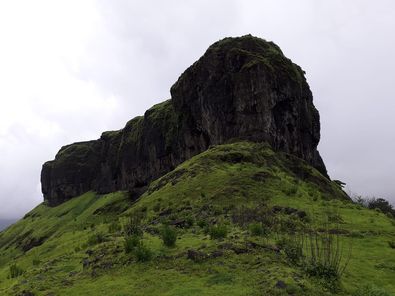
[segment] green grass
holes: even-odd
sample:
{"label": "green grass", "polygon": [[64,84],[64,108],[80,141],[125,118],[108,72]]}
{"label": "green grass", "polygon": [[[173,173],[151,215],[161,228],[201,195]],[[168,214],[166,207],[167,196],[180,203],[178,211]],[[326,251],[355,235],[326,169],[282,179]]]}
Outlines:
{"label": "green grass", "polygon": [[[41,204],[12,226],[0,233],[0,295],[18,295],[22,290],[31,291],[38,295],[168,295],[348,295],[369,284],[378,286],[390,295],[395,294],[395,250],[388,244],[395,239],[395,222],[383,214],[352,203],[336,184],[326,179],[303,161],[285,154],[273,152],[267,145],[240,142],[214,147],[184,163],[168,174],[153,182],[137,202],[132,202],[126,193],[118,192],[100,196],[90,192],[53,208]],[[299,229],[305,227],[312,229],[328,228],[337,230],[345,250],[352,243],[352,257],[336,290],[330,289],[319,279],[309,276],[302,267],[288,259],[283,250],[279,251],[276,242],[294,228]],[[149,261],[140,260],[134,251],[125,252],[125,237],[123,230],[130,217],[141,217],[141,243],[150,255]],[[165,246],[161,235],[165,224],[177,229],[174,248]],[[210,229],[226,228],[226,235],[210,240]],[[13,279],[10,275],[10,267],[14,264],[24,272]],[[187,256],[195,251],[203,259],[195,261]],[[286,289],[275,288],[277,281],[284,281]],[[262,226],[266,235],[259,235]],[[252,231],[251,224],[260,227]],[[165,104],[155,108],[166,108]]]}

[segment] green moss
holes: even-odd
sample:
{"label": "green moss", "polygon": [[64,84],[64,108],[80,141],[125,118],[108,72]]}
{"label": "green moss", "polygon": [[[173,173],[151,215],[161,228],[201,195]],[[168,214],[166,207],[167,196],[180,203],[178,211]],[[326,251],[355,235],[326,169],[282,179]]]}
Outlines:
{"label": "green moss", "polygon": [[58,153],[57,154],[55,158],[57,160],[58,164],[63,164],[70,161],[76,161],[78,162],[82,160],[86,159],[93,150],[93,147],[95,143],[95,141],[88,141],[86,142],[79,142],[69,145],[62,147]]}
{"label": "green moss", "polygon": [[115,131],[107,131],[102,133],[101,138],[108,139],[113,139],[119,136],[122,132],[122,130],[117,130]]}
{"label": "green moss", "polygon": [[128,122],[127,123],[123,131],[122,141],[121,142],[121,147],[123,143],[128,142],[132,142],[137,143],[140,138],[142,134],[142,133],[144,118],[143,116],[138,116]]}
{"label": "green moss", "polygon": [[170,148],[170,147],[177,142],[178,132],[178,116],[174,109],[171,99],[161,103],[154,106],[146,112],[145,117],[145,121],[146,119],[148,125],[159,129],[164,137],[165,138],[166,148]]}
{"label": "green moss", "polygon": [[286,58],[280,48],[275,43],[266,41],[266,40],[249,35],[245,35],[245,36],[233,38],[225,38],[213,44],[209,49],[209,51],[227,52],[228,54],[235,55],[239,55],[245,57],[246,59],[240,71],[247,71],[258,66],[263,66],[271,75],[277,79],[284,79],[284,77],[290,78],[301,86],[306,83],[303,70],[297,65],[293,63],[290,59]]}

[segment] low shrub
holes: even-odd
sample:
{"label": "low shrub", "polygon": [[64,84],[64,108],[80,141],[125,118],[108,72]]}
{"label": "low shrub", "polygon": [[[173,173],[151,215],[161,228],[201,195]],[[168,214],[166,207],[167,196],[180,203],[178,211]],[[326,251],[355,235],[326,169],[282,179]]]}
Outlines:
{"label": "low shrub", "polygon": [[292,234],[298,231],[302,231],[305,226],[303,222],[295,216],[291,215],[292,216],[283,215],[279,215],[277,218],[277,222],[278,224],[274,226],[282,233],[287,233]]}
{"label": "low shrub", "polygon": [[355,238],[364,238],[365,236],[363,232],[357,231],[351,231],[351,233],[349,235],[350,237]]}
{"label": "low shrub", "polygon": [[297,237],[292,237],[286,238],[284,237],[277,241],[277,245],[285,254],[288,259],[293,263],[297,263],[302,259],[303,253],[303,244],[299,241]]}
{"label": "low shrub", "polygon": [[116,233],[121,231],[122,229],[121,225],[117,222],[114,222],[110,224],[109,227],[109,233]]}
{"label": "low shrub", "polygon": [[33,266],[37,266],[40,265],[41,261],[39,258],[35,257],[36,258],[33,258],[32,262]]}
{"label": "low shrub", "polygon": [[222,239],[226,237],[228,233],[228,230],[226,225],[220,224],[216,224],[218,225],[211,226],[209,229],[209,234],[211,239]]}
{"label": "low shrub", "polygon": [[354,196],[353,199],[355,203],[367,208],[372,209],[379,209],[380,211],[381,212],[387,214],[389,218],[394,217],[395,217],[395,208],[386,200],[382,198],[374,198],[376,197],[370,198],[359,196]]}
{"label": "low shrub", "polygon": [[307,274],[314,277],[323,278],[327,281],[331,282],[335,282],[339,279],[339,275],[338,271],[334,265],[326,265],[320,262],[306,262],[306,264],[304,264],[304,268]]}
{"label": "low shrub", "polygon": [[175,229],[167,225],[165,225],[162,229],[161,233],[161,237],[163,242],[165,246],[170,247],[174,247],[177,239],[177,233]]}
{"label": "low shrub", "polygon": [[232,210],[232,214],[231,218],[233,223],[238,225],[242,227],[248,226],[250,223],[254,223],[259,222],[270,227],[276,223],[275,219],[274,214],[265,204],[260,204],[253,208],[246,207],[236,208]]}
{"label": "low shrub", "polygon": [[151,260],[152,256],[153,255],[151,250],[141,242],[137,245],[137,246],[134,251],[137,261],[142,262],[146,262],[150,260]]}
{"label": "low shrub", "polygon": [[325,282],[330,289],[335,289],[351,258],[352,244],[348,244],[348,251],[344,250],[344,246],[340,238],[340,234],[335,234],[328,230],[323,233],[311,232],[302,237],[303,247],[303,257],[302,266],[307,274],[321,279]]}
{"label": "low shrub", "polygon": [[210,276],[207,280],[207,284],[210,286],[217,285],[229,285],[233,283],[235,279],[235,278],[234,274],[228,273],[222,273],[220,272]]}
{"label": "low shrub", "polygon": [[283,188],[282,190],[286,195],[291,196],[295,195],[297,193],[298,189],[298,187],[294,184],[290,184],[290,185]]}
{"label": "low shrub", "polygon": [[204,261],[207,257],[207,254],[201,251],[196,250],[192,249],[189,249],[187,252],[187,258],[195,262],[196,263],[200,263]]}
{"label": "low shrub", "polygon": [[141,239],[140,237],[136,235],[131,235],[133,236],[125,236],[124,247],[125,253],[129,253],[133,252],[136,247],[141,243]]}
{"label": "low shrub", "polygon": [[186,219],[186,227],[190,228],[191,227],[195,224],[195,220],[193,216],[187,216]]}
{"label": "low shrub", "polygon": [[395,214],[395,210],[391,204],[386,200],[382,198],[373,198],[369,200],[367,205],[369,209],[374,209],[378,210],[383,213],[389,213],[393,215]]}
{"label": "low shrub", "polygon": [[16,278],[20,276],[24,273],[24,270],[16,264],[14,264],[9,267],[9,278]]}
{"label": "low shrub", "polygon": [[288,237],[284,237],[277,241],[277,245],[285,254],[291,263],[295,264],[301,267],[308,276],[315,277],[328,289],[335,292],[339,287],[339,281],[351,257],[352,244],[348,244],[348,253],[345,253],[344,247],[340,240],[340,234],[335,234],[328,230],[323,233],[318,233],[311,230],[306,233],[296,233]]}
{"label": "low shrub", "polygon": [[389,241],[388,243],[390,248],[395,249],[395,241]]}
{"label": "low shrub", "polygon": [[268,232],[268,230],[261,224],[263,223],[251,223],[248,228],[251,235],[256,236],[267,236]]}
{"label": "low shrub", "polygon": [[197,225],[201,228],[205,228],[209,225],[208,224],[205,220],[199,220],[197,223]]}
{"label": "low shrub", "polygon": [[132,236],[136,235],[137,236],[141,236],[143,235],[143,231],[141,225],[141,217],[137,215],[133,215],[135,216],[131,216],[124,225],[124,232],[125,236]]}
{"label": "low shrub", "polygon": [[94,245],[99,244],[105,242],[105,235],[103,233],[99,232],[95,233],[89,237],[88,236],[87,244],[91,246]]}
{"label": "low shrub", "polygon": [[329,223],[333,223],[337,224],[345,222],[343,220],[343,219],[339,213],[332,211],[327,211],[326,216],[327,214],[327,219]]}
{"label": "low shrub", "polygon": [[133,235],[131,236],[125,236],[124,247],[125,253],[129,254],[130,253],[134,255],[139,262],[144,262],[149,261],[152,257],[152,251],[146,246],[144,244],[141,238],[141,236],[137,235]]}
{"label": "low shrub", "polygon": [[155,204],[153,208],[154,213],[155,212],[159,212],[161,208],[161,204],[159,202]]}
{"label": "low shrub", "polygon": [[[325,233],[319,234],[315,232],[311,233],[303,239],[306,243],[305,250],[305,263],[307,271],[311,275],[323,278],[339,279],[346,268],[351,257],[352,245],[348,245],[348,254],[344,253],[343,246],[340,240],[340,235],[326,231]],[[347,256],[343,261],[343,255]]]}

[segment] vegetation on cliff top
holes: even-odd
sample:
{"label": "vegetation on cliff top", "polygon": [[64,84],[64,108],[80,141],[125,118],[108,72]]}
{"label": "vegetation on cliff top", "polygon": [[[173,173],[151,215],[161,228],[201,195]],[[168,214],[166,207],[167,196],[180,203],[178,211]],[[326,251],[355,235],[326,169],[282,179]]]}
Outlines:
{"label": "vegetation on cliff top", "polygon": [[208,50],[223,52],[227,52],[228,54],[237,55],[248,57],[243,66],[243,70],[247,70],[253,67],[261,65],[266,67],[275,77],[288,77],[301,86],[305,80],[303,70],[284,55],[279,46],[272,42],[250,35],[245,35],[245,36],[234,38],[225,38],[213,44]]}
{"label": "vegetation on cliff top", "polygon": [[[213,147],[182,164],[173,171],[151,183],[147,191],[137,201],[133,201],[126,192],[116,192],[102,196],[90,192],[52,208],[42,203],[17,223],[0,233],[0,295],[90,295],[310,295],[348,295],[355,293],[370,295],[392,295],[395,291],[393,280],[395,275],[395,251],[391,245],[395,236],[395,222],[380,211],[369,209],[352,202],[335,182],[331,182],[303,161],[288,154],[274,152],[266,145],[247,142],[239,142]],[[298,237],[312,232],[321,235],[332,235],[340,241],[341,264],[348,264],[343,276],[327,278],[309,270],[306,249],[298,250]],[[351,258],[348,263],[347,253],[352,244]],[[387,294],[366,294],[381,290]],[[381,288],[368,287],[368,283]]]}

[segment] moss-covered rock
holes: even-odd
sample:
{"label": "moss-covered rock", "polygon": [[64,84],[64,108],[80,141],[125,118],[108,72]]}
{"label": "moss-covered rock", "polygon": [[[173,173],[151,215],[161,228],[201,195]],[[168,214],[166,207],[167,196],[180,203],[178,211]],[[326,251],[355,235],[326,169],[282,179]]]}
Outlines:
{"label": "moss-covered rock", "polygon": [[200,59],[185,71],[171,89],[172,98],[149,109],[144,116],[130,120],[122,130],[103,133],[99,140],[72,144],[62,148],[54,160],[44,164],[41,177],[44,199],[51,205],[56,205],[90,190],[105,193],[121,190],[128,190],[138,194],[153,180],[165,174],[184,161],[214,145],[225,143],[237,139],[268,143],[276,150],[287,152],[306,161],[326,176],[326,169],[316,148],[320,138],[319,115],[312,102],[312,95],[301,68],[285,57],[278,46],[262,39],[249,35],[237,38],[226,38],[213,44]]}

